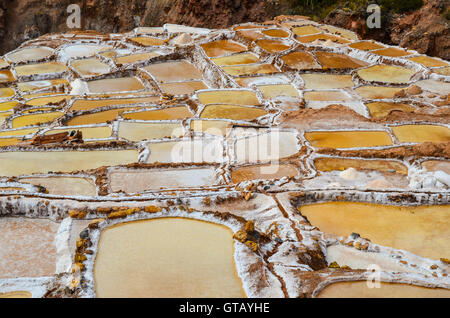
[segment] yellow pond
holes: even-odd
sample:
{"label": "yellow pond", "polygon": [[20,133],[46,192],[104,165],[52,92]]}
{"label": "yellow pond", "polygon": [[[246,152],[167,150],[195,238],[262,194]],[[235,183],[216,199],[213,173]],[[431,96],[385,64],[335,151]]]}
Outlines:
{"label": "yellow pond", "polygon": [[257,165],[247,166],[236,168],[231,171],[231,179],[232,183],[237,183],[250,180],[265,179],[280,179],[284,177],[294,177],[298,176],[298,171],[295,166],[288,164],[282,164],[280,165]]}
{"label": "yellow pond", "polygon": [[268,29],[270,30],[266,30],[262,31],[262,33],[268,36],[273,37],[277,37],[284,38],[289,37],[289,33],[281,29]]}
{"label": "yellow pond", "polygon": [[220,41],[210,42],[205,44],[201,44],[201,46],[205,52],[209,57],[216,57],[233,53],[237,53],[246,51],[247,49],[246,47],[238,43],[232,41],[226,40],[218,40]]}
{"label": "yellow pond", "polygon": [[280,71],[273,65],[271,64],[252,64],[250,65],[227,66],[223,66],[223,70],[228,74],[232,76],[252,75],[261,74],[270,74],[275,73]]}
{"label": "yellow pond", "polygon": [[425,142],[434,142],[438,143],[443,142],[450,142],[450,129],[446,127],[442,126],[432,125],[404,125],[392,127],[393,132],[400,142],[420,143]]}
{"label": "yellow pond", "polygon": [[345,170],[349,168],[354,168],[360,170],[374,170],[386,172],[392,172],[392,171],[403,174],[407,174],[408,170],[406,166],[400,162],[384,160],[365,160],[342,158],[330,158],[319,158],[315,159],[314,164],[317,170],[328,172],[329,171],[341,171]]}
{"label": "yellow pond", "polygon": [[284,85],[278,84],[276,85],[265,85],[257,86],[258,89],[262,92],[265,99],[272,99],[281,96],[286,96],[298,98],[300,97],[299,93],[295,88],[295,87],[289,84]]}
{"label": "yellow pond", "polygon": [[97,297],[132,297],[151,298],[156,297],[179,298],[194,298],[203,297],[208,298],[225,297],[240,298],[246,296],[237,273],[233,256],[234,250],[231,230],[223,226],[189,219],[166,218],[153,220],[127,223],[108,228],[101,235],[94,270]]}
{"label": "yellow pond", "polygon": [[320,292],[318,296],[320,298],[450,298],[450,290],[426,288],[422,287],[403,284],[384,283],[380,283],[381,288],[368,288],[366,280],[363,282],[340,282],[329,285]]}
{"label": "yellow pond", "polygon": [[212,59],[213,62],[219,66],[234,65],[248,64],[255,63],[259,62],[259,57],[251,53],[239,53],[241,54],[237,54],[229,56],[217,58]]}
{"label": "yellow pond", "polygon": [[321,69],[321,65],[317,63],[312,54],[311,54],[307,52],[293,52],[286,55],[281,58],[284,62],[284,63],[290,67],[298,70],[317,69]]}
{"label": "yellow pond", "polygon": [[140,112],[130,113],[123,114],[122,118],[133,120],[174,120],[188,118],[193,116],[191,112],[184,105],[179,107],[175,107],[163,109],[155,110],[144,111]]}
{"label": "yellow pond", "polygon": [[202,118],[208,118],[213,119],[220,118],[236,120],[253,120],[258,118],[267,114],[267,112],[263,109],[248,107],[237,105],[218,104],[220,105],[209,105],[205,107],[200,116]]}
{"label": "yellow pond", "polygon": [[123,165],[138,162],[138,151],[134,150],[119,150],[117,151],[58,151],[36,152],[8,152],[0,153],[0,176],[16,176],[37,173],[47,173],[51,171],[56,172],[69,172],[81,170],[94,169],[105,166]]}
{"label": "yellow pond", "polygon": [[145,70],[151,74],[157,81],[164,82],[183,81],[187,80],[202,79],[203,77],[201,72],[193,65],[187,61],[183,60],[179,61],[173,61],[162,63],[152,64],[143,68]]}
{"label": "yellow pond", "polygon": [[393,97],[403,89],[401,88],[394,87],[372,86],[362,86],[360,87],[355,89],[355,92],[362,97],[366,98],[367,99],[386,99],[395,98]]}
{"label": "yellow pond", "polygon": [[181,137],[183,134],[183,126],[179,123],[145,123],[123,122],[119,122],[119,130],[118,134],[120,138],[123,138],[132,141],[138,141],[154,139],[159,139],[167,137]]}
{"label": "yellow pond", "polygon": [[368,51],[384,48],[384,46],[378,43],[371,41],[363,41],[361,42],[353,43],[349,45],[349,47],[361,50]]}
{"label": "yellow pond", "polygon": [[39,74],[45,74],[65,72],[68,68],[63,64],[59,62],[47,62],[49,63],[32,64],[20,66],[17,66],[15,69],[17,73],[18,76],[25,76]]}
{"label": "yellow pond", "polygon": [[163,92],[168,94],[177,95],[186,95],[184,94],[192,95],[195,91],[205,89],[209,88],[208,87],[203,81],[190,81],[186,82],[166,83],[160,85]]}
{"label": "yellow pond", "polygon": [[116,120],[123,112],[130,110],[134,108],[120,108],[118,109],[114,109],[106,111],[99,112],[91,114],[82,115],[74,117],[67,122],[66,125],[69,126],[87,125],[94,124],[98,124]]}
{"label": "yellow pond", "polygon": [[0,298],[31,298],[32,296],[33,295],[29,292],[25,291],[15,291],[17,292],[1,293],[0,294]]}
{"label": "yellow pond", "polygon": [[205,105],[208,104],[224,104],[247,105],[258,105],[260,104],[256,95],[255,92],[246,90],[220,90],[216,91],[199,92],[198,95],[199,102]]}
{"label": "yellow pond", "polygon": [[91,100],[75,100],[72,105],[70,109],[71,111],[80,110],[89,110],[102,107],[109,106],[135,104],[151,103],[159,101],[159,97],[151,96],[150,97],[134,98],[109,99]]}
{"label": "yellow pond", "polygon": [[258,46],[271,53],[276,53],[284,51],[290,48],[290,46],[280,41],[274,40],[259,40],[256,42]]}
{"label": "yellow pond", "polygon": [[305,137],[313,147],[348,148],[364,147],[385,146],[392,145],[392,140],[389,134],[383,131],[327,131],[325,132],[305,132]]}
{"label": "yellow pond", "polygon": [[382,65],[377,65],[361,70],[356,73],[364,80],[370,82],[384,82],[388,83],[401,84],[408,83],[413,75],[415,74],[415,71],[402,67],[398,66]]}
{"label": "yellow pond", "polygon": [[50,123],[56,119],[64,115],[64,113],[60,112],[50,112],[46,113],[43,113],[28,115],[17,117],[12,120],[12,127],[15,128],[23,127],[28,126],[32,126],[41,124]]}
{"label": "yellow pond", "polygon": [[324,69],[351,69],[363,67],[368,65],[368,63],[351,57],[346,55],[328,52],[316,52],[315,54],[317,58],[322,65]]}
{"label": "yellow pond", "polygon": [[19,89],[23,92],[28,92],[36,90],[44,89],[53,87],[58,85],[62,85],[66,86],[70,83],[65,79],[54,79],[50,80],[40,81],[35,81],[19,83],[17,85]]}
{"label": "yellow pond", "polygon": [[447,62],[433,58],[426,56],[416,56],[418,57],[407,58],[410,60],[414,62],[416,62],[423,65],[427,67],[438,67],[447,66],[449,65]]}
{"label": "yellow pond", "polygon": [[414,112],[415,108],[407,104],[399,103],[375,102],[377,103],[370,103],[366,105],[370,112],[371,117],[376,119],[385,117],[386,116],[392,111],[399,111],[403,112],[408,113]]}
{"label": "yellow pond", "polygon": [[358,233],[363,237],[370,239],[373,243],[381,245],[409,251],[420,256],[433,259],[450,258],[450,225],[450,214],[448,213],[450,206],[416,206],[406,207],[392,206],[353,202],[329,202],[298,207],[301,214],[307,217],[311,224],[320,228],[321,232],[347,237],[353,232]]}
{"label": "yellow pond", "polygon": [[129,39],[132,41],[140,44],[144,46],[159,46],[164,45],[165,41],[160,39],[148,37],[136,37]]}

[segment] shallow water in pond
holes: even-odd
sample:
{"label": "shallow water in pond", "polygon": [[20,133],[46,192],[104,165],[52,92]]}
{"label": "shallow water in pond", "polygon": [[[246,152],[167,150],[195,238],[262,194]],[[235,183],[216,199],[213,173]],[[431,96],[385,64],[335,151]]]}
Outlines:
{"label": "shallow water in pond", "polygon": [[268,36],[273,37],[277,37],[284,38],[289,37],[289,33],[288,32],[281,29],[268,29],[270,30],[266,30],[262,31],[262,33]]}
{"label": "shallow water in pond", "polygon": [[384,48],[386,49],[382,49],[371,52],[378,55],[393,57],[401,57],[411,55],[412,53],[405,50],[400,49],[396,48]]}
{"label": "shallow water in pond", "polygon": [[142,62],[154,57],[161,55],[155,52],[148,52],[146,53],[141,53],[122,56],[115,58],[115,62],[119,64],[128,64]]}
{"label": "shallow water in pond", "polygon": [[213,91],[199,92],[198,95],[199,102],[205,105],[208,104],[224,104],[247,105],[258,105],[260,104],[257,97],[255,92],[246,90],[216,90],[218,91]]}
{"label": "shallow water in pond", "polygon": [[164,93],[175,95],[184,95],[186,94],[191,95],[196,92],[194,91],[205,89],[209,88],[208,87],[203,81],[187,81],[189,82],[184,82],[170,83],[160,84],[161,88]]}
{"label": "shallow water in pond", "polygon": [[448,213],[450,206],[392,206],[353,202],[330,202],[326,203],[309,205],[299,207],[300,213],[306,216],[312,225],[317,226],[322,232],[346,237],[353,233],[358,233],[362,237],[370,239],[372,243],[408,251],[426,258],[437,259],[450,257],[450,242],[448,238],[450,234],[450,214]]}
{"label": "shallow water in pond", "polygon": [[261,179],[280,179],[284,177],[295,177],[299,174],[297,169],[293,165],[287,164],[281,164],[279,165],[256,165],[241,167],[236,168],[231,170],[231,179],[232,183],[239,183],[245,181]]}
{"label": "shallow water in pond", "polygon": [[334,89],[345,88],[355,86],[351,75],[345,75],[323,74],[302,74],[301,76],[305,82],[305,89]]}
{"label": "shallow water in pond", "polygon": [[149,72],[157,81],[164,82],[169,82],[191,80],[199,80],[203,78],[202,73],[192,64],[184,60],[179,61],[171,61],[169,62],[152,64],[143,68],[145,70]]}
{"label": "shallow water in pond", "polygon": [[232,76],[252,75],[261,74],[270,74],[275,73],[280,71],[273,65],[271,64],[252,64],[250,65],[227,66],[223,66],[223,70],[228,74]]}
{"label": "shallow water in pond", "polygon": [[58,172],[69,172],[81,170],[95,169],[104,166],[110,166],[130,164],[138,161],[138,151],[134,150],[119,150],[115,151],[58,151],[36,152],[27,152],[17,151],[0,153],[0,176],[12,176],[27,175],[35,173],[47,173],[51,171]]}
{"label": "shallow water in pond", "polygon": [[71,177],[39,177],[35,178],[29,178],[21,179],[20,182],[30,183],[34,185],[38,185],[43,187],[47,190],[49,194],[57,195],[72,196],[96,196],[97,192],[95,184],[93,180],[85,178]]}
{"label": "shallow water in pond", "polygon": [[381,283],[381,288],[368,288],[366,280],[362,282],[340,282],[329,285],[320,292],[318,296],[320,298],[450,298],[450,290],[440,288],[440,289],[427,288],[418,286],[406,285],[408,284]]}
{"label": "shallow water in pond", "polygon": [[221,104],[215,105],[214,104],[206,106],[200,115],[201,118],[216,119],[221,118],[225,119],[240,120],[254,120],[262,116],[268,115],[264,109],[248,107],[237,105],[233,105]]}
{"label": "shallow water in pond", "polygon": [[367,99],[387,99],[394,98],[395,95],[400,92],[403,88],[392,87],[370,86],[362,86],[360,87],[355,89],[354,91],[359,95]]}
{"label": "shallow water in pond", "polygon": [[0,98],[4,98],[12,96],[15,94],[14,90],[10,88],[0,88]]}
{"label": "shallow water in pond", "polygon": [[360,70],[356,73],[364,80],[370,82],[383,82],[397,84],[404,84],[409,82],[411,78],[415,73],[415,71],[402,67],[398,66],[382,65],[377,65],[364,69]]}
{"label": "shallow water in pond", "polygon": [[300,26],[302,27],[297,27],[292,29],[292,32],[297,35],[300,36],[314,34],[322,32],[321,30],[313,26]]}
{"label": "shallow water in pond", "polygon": [[400,142],[420,143],[425,142],[450,142],[450,129],[444,126],[430,125],[404,125],[392,127],[393,132]]}
{"label": "shallow water in pond", "polygon": [[370,112],[371,117],[376,119],[385,117],[386,116],[393,110],[400,111],[407,113],[409,113],[414,112],[415,108],[407,104],[399,103],[375,102],[377,103],[370,103],[366,105]]}
{"label": "shallow water in pond", "polygon": [[203,44],[201,44],[201,46],[205,52],[207,56],[212,57],[216,57],[233,53],[237,53],[246,51],[247,49],[246,47],[239,43],[228,40],[218,40],[220,41],[211,42]]}
{"label": "shallow water in pond", "polygon": [[112,133],[112,131],[111,127],[107,126],[103,127],[83,127],[64,129],[54,129],[49,131],[45,133],[45,135],[49,135],[61,133],[65,132],[69,132],[69,133],[74,130],[81,131],[83,139],[85,140],[90,139],[105,139],[111,137]]}
{"label": "shallow water in pond", "polygon": [[313,42],[318,40],[322,42],[331,41],[336,43],[343,44],[349,43],[349,41],[345,39],[340,37],[327,34],[317,34],[313,35],[305,36],[295,38],[301,43],[308,43]]}
{"label": "shallow water in pond", "polygon": [[428,170],[426,171],[441,171],[445,172],[450,175],[450,161],[438,160],[430,160],[422,163],[422,167],[426,169]]}
{"label": "shallow water in pond", "polygon": [[321,69],[321,65],[317,63],[312,54],[311,54],[307,52],[293,52],[286,55],[281,58],[284,62],[284,63],[290,67],[298,70],[317,69]]}
{"label": "shallow water in pond", "polygon": [[408,170],[406,166],[400,162],[383,160],[363,160],[359,159],[337,158],[318,158],[314,160],[314,164],[317,170],[326,172],[331,171],[341,171],[345,170],[349,168],[354,168],[358,170],[374,170],[386,172],[395,172],[403,174],[407,174]]}
{"label": "shallow water in pond", "polygon": [[97,297],[147,297],[192,298],[205,297],[209,298],[224,297],[245,297],[241,282],[237,274],[233,256],[234,248],[231,230],[223,226],[195,220],[176,218],[159,219],[127,223],[108,228],[101,234],[94,272]]}
{"label": "shallow water in pond", "polygon": [[149,96],[151,97],[133,98],[126,98],[94,100],[78,100],[74,101],[70,109],[71,111],[80,110],[89,110],[102,107],[119,105],[136,104],[151,103],[159,101],[160,99],[159,97],[155,97]]}
{"label": "shallow water in pond", "polygon": [[384,47],[384,46],[378,43],[371,41],[361,41],[363,42],[354,43],[350,44],[349,47],[361,50],[368,51],[385,48]]}
{"label": "shallow water in pond", "polygon": [[32,126],[40,124],[50,123],[56,119],[64,115],[64,113],[60,112],[49,112],[47,113],[43,113],[28,115],[17,117],[12,120],[12,128],[16,128],[28,126]]}
{"label": "shallow water in pond", "polygon": [[15,80],[15,78],[11,71],[9,70],[3,70],[1,71],[0,72],[0,83],[6,83],[11,82]]}
{"label": "shallow water in pond", "polygon": [[113,192],[117,192],[122,191],[126,193],[138,193],[150,190],[170,189],[181,188],[189,188],[210,187],[217,184],[215,167],[208,167],[200,168],[192,167],[190,168],[182,168],[135,170],[112,172],[110,175],[110,184]]}
{"label": "shallow water in pond", "polygon": [[19,89],[23,92],[29,92],[35,90],[48,88],[59,85],[63,85],[68,86],[69,82],[65,79],[51,79],[53,80],[35,81],[19,83],[17,85]]}
{"label": "shallow water in pond", "polygon": [[8,217],[2,216],[0,219],[0,232],[2,235],[0,242],[0,278],[34,277],[51,276],[54,274],[56,266],[56,252],[54,240],[60,224],[46,219],[39,219]]}
{"label": "shallow water in pond", "polygon": [[132,113],[127,113],[122,115],[123,118],[133,120],[174,120],[188,118],[194,115],[189,111],[187,107],[182,106],[180,107],[175,107],[163,109],[151,110]]}
{"label": "shallow water in pond", "polygon": [[138,43],[144,46],[160,46],[165,44],[164,40],[158,39],[159,38],[143,37],[136,37],[134,38],[130,38],[131,41]]}
{"label": "shallow water in pond", "polygon": [[145,87],[140,80],[136,77],[128,77],[124,78],[105,79],[88,82],[88,88],[90,93],[107,93],[111,92],[132,91],[142,90],[146,88]]}
{"label": "shallow water in pond", "polygon": [[181,137],[183,134],[183,126],[179,123],[145,123],[123,122],[119,122],[119,130],[118,134],[120,138],[123,138],[132,141],[138,141],[155,139],[159,139],[167,137]]}
{"label": "shallow water in pond", "polygon": [[112,47],[103,45],[89,44],[78,44],[76,45],[69,46],[65,48],[64,48],[62,52],[61,52],[63,56],[75,58],[82,57],[86,57],[94,55],[99,52],[108,50],[112,49]]}
{"label": "shallow water in pond", "polygon": [[229,56],[217,58],[212,59],[213,62],[219,66],[234,65],[248,64],[255,63],[259,62],[259,57],[252,53],[239,53],[241,54],[237,54]]}
{"label": "shallow water in pond", "polygon": [[83,125],[98,124],[105,123],[109,121],[115,121],[123,112],[128,111],[134,108],[120,108],[118,109],[114,109],[106,111],[103,111],[91,114],[82,115],[74,117],[68,121],[67,120],[66,126],[74,126]]}
{"label": "shallow water in pond", "polygon": [[416,57],[408,58],[408,60],[410,60],[414,62],[416,62],[423,65],[427,67],[436,67],[449,66],[449,63],[448,63],[444,61],[433,58],[426,56],[418,56]]}
{"label": "shallow water in pond", "polygon": [[67,69],[66,65],[59,62],[46,62],[48,63],[32,64],[20,66],[16,66],[15,70],[16,70],[18,76],[24,76],[42,74],[47,74],[65,72]]}
{"label": "shallow water in pond", "polygon": [[30,106],[43,106],[52,103],[58,103],[64,100],[69,100],[73,97],[66,95],[57,95],[59,96],[54,96],[35,98],[31,99],[26,101],[26,104]]}
{"label": "shallow water in pond", "polygon": [[351,57],[346,55],[328,52],[316,52],[315,54],[317,58],[322,65],[324,69],[351,69],[363,67],[368,65],[368,63]]}
{"label": "shallow water in pond", "polygon": [[222,136],[226,136],[229,130],[231,129],[232,125],[231,123],[227,121],[215,120],[192,120],[190,124],[190,129],[193,131],[197,132],[201,132],[212,135]]}
{"label": "shallow water in pond", "polygon": [[318,148],[322,147],[339,148],[373,147],[378,146],[385,146],[392,145],[392,140],[389,134],[383,131],[328,131],[326,132],[305,132],[305,137],[310,143],[314,147]]}
{"label": "shallow water in pond", "polygon": [[290,48],[290,46],[280,41],[274,40],[259,40],[256,42],[258,46],[271,53],[276,53],[284,51]]}
{"label": "shallow water in pond", "polygon": [[17,292],[0,293],[0,298],[31,298],[32,296],[33,295],[29,292],[25,291],[15,291]]}
{"label": "shallow water in pond", "polygon": [[310,101],[344,101],[352,99],[349,96],[342,92],[338,91],[311,91],[309,92],[304,92],[304,96],[305,100]]}
{"label": "shallow water in pond", "polygon": [[49,48],[45,47],[41,47],[37,48],[24,48],[17,51],[13,53],[7,54],[7,58],[11,61],[15,63],[32,61],[35,60],[40,60],[50,56],[53,52],[53,50]]}
{"label": "shallow water in pond", "polygon": [[285,85],[261,85],[256,87],[262,92],[265,99],[272,99],[281,96],[286,96],[298,98],[300,97],[299,93],[295,88],[295,87],[289,84]]}
{"label": "shallow water in pond", "polygon": [[105,74],[110,72],[110,68],[108,64],[102,62],[98,59],[94,58],[90,59],[88,59],[76,60],[71,63],[71,67],[82,76],[93,76]]}

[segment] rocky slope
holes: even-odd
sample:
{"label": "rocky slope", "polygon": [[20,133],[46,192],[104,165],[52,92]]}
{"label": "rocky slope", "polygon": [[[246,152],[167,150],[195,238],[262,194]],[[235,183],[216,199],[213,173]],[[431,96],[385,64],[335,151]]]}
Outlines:
{"label": "rocky slope", "polygon": [[362,12],[338,9],[330,13],[326,18],[324,22],[330,24],[350,29],[358,33],[362,38],[369,39],[375,39],[382,42],[392,44],[411,49],[416,50],[420,53],[440,57],[446,59],[450,59],[450,32],[449,21],[446,16],[450,7],[450,0],[424,0],[424,6],[420,9],[411,13],[399,15],[383,15],[383,24],[381,29],[376,29],[370,30],[365,26],[366,14]]}

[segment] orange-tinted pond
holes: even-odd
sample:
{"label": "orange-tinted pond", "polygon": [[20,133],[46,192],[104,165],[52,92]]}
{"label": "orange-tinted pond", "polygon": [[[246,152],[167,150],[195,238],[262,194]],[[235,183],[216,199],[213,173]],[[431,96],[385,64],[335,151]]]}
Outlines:
{"label": "orange-tinted pond", "polygon": [[353,232],[358,233],[363,237],[370,239],[373,243],[381,245],[409,251],[420,256],[438,260],[442,258],[450,258],[450,226],[450,214],[448,213],[450,206],[392,206],[354,202],[330,202],[326,203],[308,205],[299,207],[300,213],[306,216],[312,225],[316,226],[326,233],[347,237]]}
{"label": "orange-tinted pond", "polygon": [[195,220],[176,218],[159,219],[126,223],[107,228],[101,235],[94,271],[97,297],[122,297],[151,298],[156,297],[185,298],[246,297],[237,273],[233,257],[234,253],[232,231],[223,226]]}

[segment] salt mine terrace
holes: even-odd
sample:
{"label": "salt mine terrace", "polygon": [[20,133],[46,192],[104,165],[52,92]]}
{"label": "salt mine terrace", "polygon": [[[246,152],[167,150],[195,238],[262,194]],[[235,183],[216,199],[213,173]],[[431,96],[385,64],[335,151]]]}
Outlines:
{"label": "salt mine terrace", "polygon": [[[102,34],[88,30],[48,35],[26,42],[0,59],[0,297],[450,297],[450,103],[450,62],[379,42],[361,40],[353,32],[288,15],[263,23],[248,23],[217,31],[170,24],[157,28],[141,27],[124,34]],[[369,289],[366,283],[375,265],[382,288]]]}

